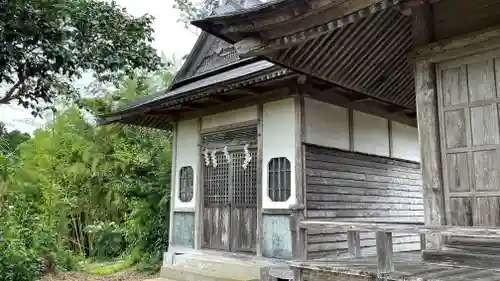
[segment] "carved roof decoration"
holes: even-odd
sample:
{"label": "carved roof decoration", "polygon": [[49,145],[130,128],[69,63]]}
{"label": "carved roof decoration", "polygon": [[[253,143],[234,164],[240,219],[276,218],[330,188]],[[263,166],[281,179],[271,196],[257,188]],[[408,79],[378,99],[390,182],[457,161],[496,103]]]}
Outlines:
{"label": "carved roof decoration", "polygon": [[[182,85],[184,81],[210,72],[219,68],[241,60],[236,51],[234,46],[231,44],[204,31],[203,31],[198,38],[198,39],[183,65],[175,77],[172,89]],[[224,5],[214,10],[213,15],[220,15],[233,12],[238,10],[242,10],[247,7],[260,4],[259,0],[243,0],[239,1],[235,0],[227,0]]]}

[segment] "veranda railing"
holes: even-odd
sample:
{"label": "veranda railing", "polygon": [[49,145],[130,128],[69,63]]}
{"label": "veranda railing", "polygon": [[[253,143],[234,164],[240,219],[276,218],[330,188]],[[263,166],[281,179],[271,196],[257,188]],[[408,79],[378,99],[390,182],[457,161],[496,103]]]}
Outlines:
{"label": "veranda railing", "polygon": [[[343,231],[347,232],[348,244],[348,256],[351,258],[361,257],[360,231],[375,232],[376,236],[377,276],[385,276],[394,271],[392,233],[398,233],[419,234],[423,236],[428,235],[454,236],[484,238],[493,238],[500,239],[500,228],[486,228],[466,227],[444,226],[431,226],[404,224],[367,223],[309,220],[304,219],[303,214],[300,209],[294,209],[292,215],[290,225],[292,231],[294,260],[302,262],[307,260],[306,232],[309,230],[323,230],[330,229],[336,231]],[[301,280],[299,277],[294,280]]]}

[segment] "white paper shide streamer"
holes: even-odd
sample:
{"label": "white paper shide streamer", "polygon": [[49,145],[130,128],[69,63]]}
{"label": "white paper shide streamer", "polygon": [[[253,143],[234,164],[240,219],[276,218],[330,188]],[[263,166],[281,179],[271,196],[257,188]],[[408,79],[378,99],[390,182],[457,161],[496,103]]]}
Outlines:
{"label": "white paper shide streamer", "polygon": [[216,156],[217,150],[218,149],[214,149],[211,154],[212,164],[213,162],[213,166],[215,169],[218,165]]}
{"label": "white paper shide streamer", "polygon": [[210,164],[209,152],[207,148],[205,148],[203,152],[205,163],[206,166],[209,166]]}
{"label": "white paper shide streamer", "polygon": [[243,169],[245,169],[246,170],[252,158],[248,149],[249,145],[250,144],[245,144],[244,149],[244,161],[242,165]]}
{"label": "white paper shide streamer", "polygon": [[227,161],[227,163],[230,163],[230,159],[231,161],[227,146],[224,146],[223,151],[225,157]]}

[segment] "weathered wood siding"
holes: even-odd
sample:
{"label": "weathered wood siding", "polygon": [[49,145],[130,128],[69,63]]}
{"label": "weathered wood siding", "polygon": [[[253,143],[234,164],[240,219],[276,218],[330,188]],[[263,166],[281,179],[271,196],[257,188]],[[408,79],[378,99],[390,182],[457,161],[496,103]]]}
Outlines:
{"label": "weathered wood siding", "polygon": [[[421,185],[421,175],[418,163],[390,158],[307,145],[306,150],[306,206],[308,219],[392,223],[423,223],[424,215]],[[337,254],[342,255],[347,252],[347,236],[345,232],[337,232],[321,231],[308,234],[308,258],[321,258]],[[419,235],[394,234],[394,251],[420,250],[420,239]],[[373,233],[361,233],[361,244],[363,253],[368,254],[375,252],[375,237]]]}
{"label": "weathered wood siding", "polygon": [[[441,147],[444,170],[445,194],[445,202],[447,214],[447,224],[465,226],[500,227],[500,156],[499,152],[500,142],[499,117],[498,104],[500,100],[500,51],[463,58],[438,65],[438,82],[440,123],[442,139]],[[473,244],[474,248],[482,245],[489,249],[492,242],[474,239],[463,239],[453,238],[448,241],[452,244]]]}

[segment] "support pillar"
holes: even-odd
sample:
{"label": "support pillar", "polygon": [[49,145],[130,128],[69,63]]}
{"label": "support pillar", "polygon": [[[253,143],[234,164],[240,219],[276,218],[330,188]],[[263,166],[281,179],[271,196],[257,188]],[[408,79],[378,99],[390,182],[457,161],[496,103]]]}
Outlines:
{"label": "support pillar", "polygon": [[[419,140],[421,151],[421,169],[423,184],[423,193],[425,213],[425,225],[446,225],[445,217],[444,192],[440,144],[439,121],[437,102],[438,96],[437,97],[436,74],[434,64],[424,60],[416,62],[415,69],[415,82],[417,111],[418,131]],[[412,10],[413,27],[413,39],[414,47],[418,47],[429,43],[433,41],[433,31],[432,8],[430,4],[427,3],[417,7]],[[430,250],[441,250],[443,243],[441,236],[427,236],[425,240],[427,244],[426,248]]]}

